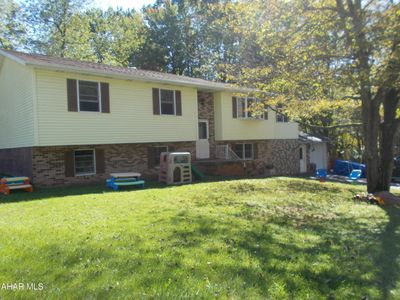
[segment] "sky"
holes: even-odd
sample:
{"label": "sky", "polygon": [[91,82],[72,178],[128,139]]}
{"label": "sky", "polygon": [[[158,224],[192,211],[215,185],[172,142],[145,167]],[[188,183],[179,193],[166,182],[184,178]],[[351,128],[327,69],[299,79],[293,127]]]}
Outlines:
{"label": "sky", "polygon": [[111,6],[113,8],[121,7],[125,9],[129,8],[133,8],[138,11],[142,8],[143,5],[153,4],[156,0],[94,0],[94,4],[104,10],[108,9]]}

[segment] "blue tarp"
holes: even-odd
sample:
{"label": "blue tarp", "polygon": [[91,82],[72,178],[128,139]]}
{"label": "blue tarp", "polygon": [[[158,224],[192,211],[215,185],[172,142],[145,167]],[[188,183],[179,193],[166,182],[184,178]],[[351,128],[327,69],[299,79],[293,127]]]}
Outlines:
{"label": "blue tarp", "polygon": [[334,174],[346,176],[350,176],[349,175],[353,169],[361,169],[362,173],[361,177],[365,178],[366,177],[366,173],[365,165],[363,164],[358,163],[354,162],[340,160],[336,160],[334,166]]}

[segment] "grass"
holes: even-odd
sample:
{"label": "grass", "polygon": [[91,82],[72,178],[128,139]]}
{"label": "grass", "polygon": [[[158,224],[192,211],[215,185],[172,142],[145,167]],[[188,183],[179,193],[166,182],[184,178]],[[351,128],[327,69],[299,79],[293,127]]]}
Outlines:
{"label": "grass", "polygon": [[[399,208],[386,208],[355,202],[350,197],[364,187],[333,183],[323,183],[302,179],[276,178],[271,179],[241,180],[122,192],[105,192],[102,187],[42,190],[31,194],[19,192],[0,198],[0,299],[30,299],[34,298],[63,299],[136,299],[141,298],[184,299],[188,298],[205,299],[211,298],[234,299],[359,299],[367,295],[369,299],[399,299],[400,217]],[[19,290],[1,290],[1,283],[44,283],[43,291]]]}

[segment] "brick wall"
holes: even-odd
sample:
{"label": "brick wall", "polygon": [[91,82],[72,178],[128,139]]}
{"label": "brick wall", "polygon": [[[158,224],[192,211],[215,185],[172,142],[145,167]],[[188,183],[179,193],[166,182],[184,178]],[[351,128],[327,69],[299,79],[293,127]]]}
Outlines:
{"label": "brick wall", "polygon": [[215,132],[214,127],[215,129],[214,120],[214,106],[213,93],[207,92],[198,92],[198,119],[203,119],[208,120],[209,126],[209,132],[210,154],[210,159],[216,158],[215,157]]}
{"label": "brick wall", "polygon": [[228,144],[233,151],[235,143],[250,143],[254,144],[256,157],[253,161],[246,161],[246,169],[244,173],[252,175],[294,175],[299,174],[300,168],[299,141],[294,139],[284,140],[278,139],[280,140],[265,140],[231,141],[217,142],[217,144],[224,145]]}
{"label": "brick wall", "polygon": [[[156,146],[168,146],[172,148],[176,151],[186,151],[191,152],[193,158],[195,154],[195,142],[180,142],[178,143],[160,143],[138,144],[93,145],[75,146],[39,147],[33,148],[32,165],[33,174],[32,179],[33,183],[38,186],[56,186],[85,184],[104,183],[105,179],[110,177],[109,174],[115,172],[131,172],[133,171],[142,173],[142,177],[148,179],[153,179],[157,178],[158,172],[157,168],[148,169],[148,148]],[[65,177],[65,152],[79,149],[104,149],[105,173],[85,176]]]}

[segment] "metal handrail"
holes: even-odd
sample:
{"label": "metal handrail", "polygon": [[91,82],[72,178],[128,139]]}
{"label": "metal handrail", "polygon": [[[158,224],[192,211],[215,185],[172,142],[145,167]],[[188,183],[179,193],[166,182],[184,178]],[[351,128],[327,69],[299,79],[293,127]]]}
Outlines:
{"label": "metal handrail", "polygon": [[217,145],[215,149],[215,155],[217,159],[230,160],[241,160],[237,155],[229,146],[230,145]]}

